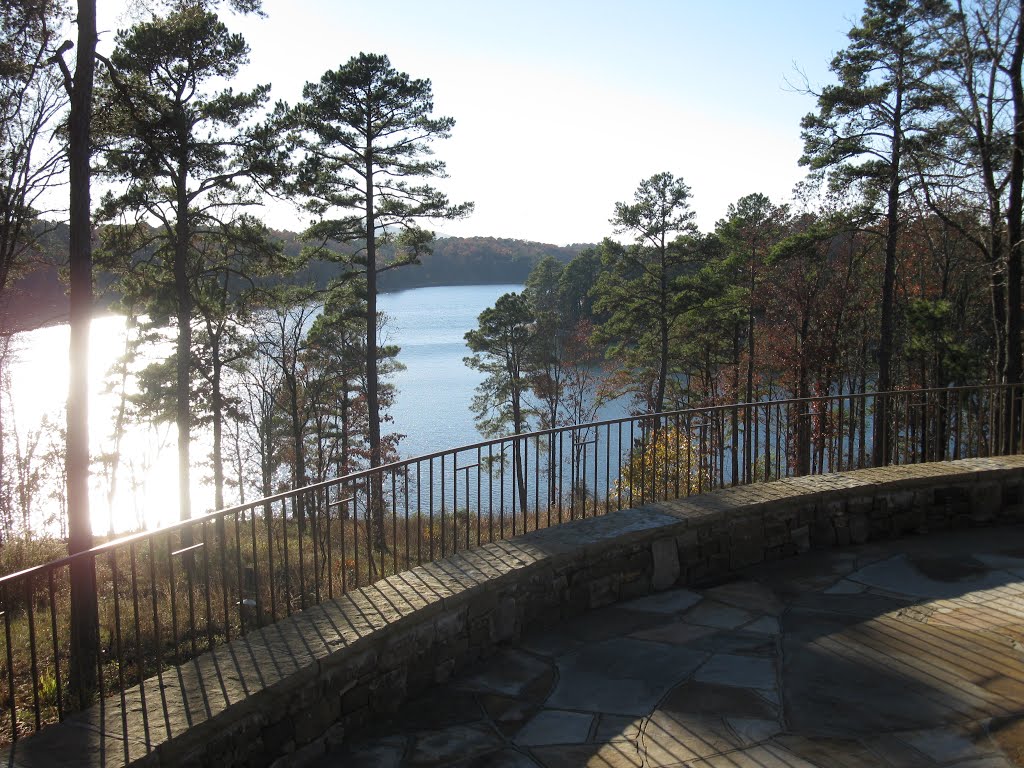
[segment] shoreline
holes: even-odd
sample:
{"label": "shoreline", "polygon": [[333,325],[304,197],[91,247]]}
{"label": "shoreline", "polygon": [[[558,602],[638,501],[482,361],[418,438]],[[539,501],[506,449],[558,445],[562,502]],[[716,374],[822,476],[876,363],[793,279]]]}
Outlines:
{"label": "shoreline", "polygon": [[[0,337],[9,337],[19,334],[56,326],[69,324],[70,316],[68,307],[61,308],[44,306],[39,309],[42,311],[33,312],[33,317],[26,322],[0,320]],[[378,296],[401,294],[426,288],[446,288],[501,285],[522,285],[522,283],[498,280],[491,282],[479,282],[428,284],[400,288],[379,292]],[[107,303],[99,301],[91,314],[91,319],[97,319],[120,314]]]}

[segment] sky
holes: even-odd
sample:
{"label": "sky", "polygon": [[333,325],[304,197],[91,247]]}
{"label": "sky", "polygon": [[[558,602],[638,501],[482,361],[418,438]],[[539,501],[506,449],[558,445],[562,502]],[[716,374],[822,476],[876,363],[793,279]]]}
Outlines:
{"label": "sky", "polygon": [[[303,85],[361,52],[388,54],[395,69],[432,82],[436,115],[452,116],[456,122],[451,138],[434,144],[435,155],[447,163],[449,177],[436,183],[455,202],[474,201],[476,211],[465,220],[434,222],[433,229],[444,235],[508,237],[562,245],[597,242],[614,231],[609,221],[617,201],[629,201],[641,180],[667,170],[690,185],[696,225],[708,232],[738,198],[757,191],[783,203],[806,172],[797,164],[801,153],[800,118],[816,106],[803,85],[819,88],[831,81],[828,65],[861,14],[863,0],[729,0],[720,4],[699,0],[523,0],[501,3],[476,0],[403,0],[343,2],[336,0],[264,0],[265,19],[224,14],[228,27],[243,34],[251,47],[250,61],[234,87],[271,83],[271,99],[296,103]],[[99,0],[100,50],[111,50],[114,30],[130,23],[124,0]],[[263,215],[271,227],[298,230],[311,223],[307,214],[279,202],[266,208]]]}

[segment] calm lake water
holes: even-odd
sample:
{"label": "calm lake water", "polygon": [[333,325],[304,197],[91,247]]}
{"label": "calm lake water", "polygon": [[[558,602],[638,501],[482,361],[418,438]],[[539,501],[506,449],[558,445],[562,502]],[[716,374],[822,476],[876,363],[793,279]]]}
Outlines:
{"label": "calm lake water", "polygon": [[[401,347],[399,360],[407,367],[393,378],[398,391],[386,431],[406,434],[399,447],[402,457],[411,457],[480,440],[469,405],[482,375],[465,366],[462,359],[469,354],[462,337],[477,324],[477,316],[503,293],[522,290],[522,285],[490,285],[421,288],[379,296],[379,307],[387,316],[387,341]],[[143,425],[132,426],[121,447],[122,462],[115,499],[108,500],[109,483],[100,470],[94,470],[92,502],[95,531],[122,530],[174,520],[176,516],[176,443],[173,425]],[[11,370],[8,430],[16,427],[23,441],[30,430],[38,430],[42,418],[62,426],[67,387],[68,326],[56,326],[23,334],[16,340],[17,360]],[[116,398],[103,394],[105,375],[124,349],[124,318],[106,317],[97,319],[92,325],[90,372],[92,395],[90,404],[92,456],[111,451],[110,433]],[[199,472],[192,496],[197,513],[212,505],[212,490]],[[208,451],[205,436],[197,435],[192,456],[200,458]],[[38,503],[39,508],[54,503],[43,494]],[[155,359],[166,353],[167,349],[151,351]]]}
{"label": "calm lake water", "polygon": [[476,327],[478,315],[504,293],[522,290],[523,285],[487,285],[483,286],[452,286],[423,288],[381,295],[378,308],[388,316],[387,331],[389,341],[400,346],[399,360],[407,367],[393,378],[398,391],[391,413],[393,422],[385,429],[407,435],[400,444],[401,455],[406,458],[477,441],[481,438],[474,425],[470,407],[475,388],[483,378],[483,374],[469,368],[462,361],[470,353],[464,342],[464,333]]}

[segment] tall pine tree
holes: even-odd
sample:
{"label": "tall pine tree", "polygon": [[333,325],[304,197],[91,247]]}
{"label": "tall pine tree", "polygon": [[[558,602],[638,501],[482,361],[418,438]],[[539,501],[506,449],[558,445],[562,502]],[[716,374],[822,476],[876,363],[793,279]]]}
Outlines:
{"label": "tall pine tree", "polygon": [[194,246],[196,236],[228,232],[228,219],[241,207],[259,202],[259,187],[280,170],[270,128],[248,125],[267,100],[269,85],[238,93],[228,87],[217,89],[216,85],[235,76],[248,59],[248,48],[242,36],[232,33],[204,2],[178,3],[167,15],[155,17],[117,35],[115,48],[100,85],[98,132],[104,155],[99,172],[118,189],[104,198],[98,216],[101,221],[124,224],[128,219],[142,235],[133,240],[145,248],[121,255],[135,265],[149,295],[168,308],[176,326],[174,413],[178,436],[179,518],[191,517],[191,469],[190,446],[193,421],[191,388],[192,330],[195,277],[203,271],[201,254]]}
{"label": "tall pine tree", "polygon": [[[297,190],[306,197],[308,209],[320,220],[304,233],[308,241],[358,243],[359,249],[349,264],[353,274],[363,277],[366,336],[365,364],[370,467],[382,464],[378,336],[377,273],[416,261],[427,247],[433,235],[420,226],[422,221],[463,217],[473,209],[471,204],[453,205],[437,188],[416,181],[446,177],[445,163],[432,157],[431,142],[448,137],[455,121],[449,117],[434,117],[431,81],[415,79],[393,68],[387,56],[362,53],[303,88],[303,100],[294,111],[295,123],[302,136],[304,155],[297,178]],[[381,263],[379,245],[396,241],[398,257],[388,263]],[[370,502],[382,522],[382,488],[378,482]],[[384,544],[380,525],[377,544]]]}
{"label": "tall pine tree", "polygon": [[[818,112],[807,115],[802,122],[805,147],[801,162],[814,170],[827,170],[835,187],[856,187],[862,194],[868,218],[881,218],[885,252],[878,359],[877,390],[890,391],[895,319],[895,288],[900,224],[908,185],[913,176],[908,157],[933,137],[930,131],[943,96],[929,79],[936,65],[932,28],[945,16],[946,4],[941,0],[867,0],[860,24],[849,31],[850,45],[836,55],[830,67],[839,83],[825,87],[818,96]],[[876,405],[873,453],[876,465],[886,464],[891,428],[886,400],[881,397]]]}

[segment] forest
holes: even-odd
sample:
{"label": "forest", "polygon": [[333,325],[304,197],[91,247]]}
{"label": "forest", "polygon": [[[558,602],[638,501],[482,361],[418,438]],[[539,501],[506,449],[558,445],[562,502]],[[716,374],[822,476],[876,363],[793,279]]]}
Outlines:
{"label": "forest", "polygon": [[[423,253],[416,269],[391,271],[382,275],[380,291],[387,292],[432,286],[523,283],[534,266],[545,256],[552,256],[565,263],[586,248],[585,244],[562,246],[510,238],[437,236],[429,253]],[[34,251],[24,259],[33,266],[19,273],[3,297],[4,328],[10,333],[68,321],[68,299],[65,282],[61,278],[61,268],[67,260],[68,232],[66,224],[48,222],[40,225],[49,230],[37,236]],[[333,254],[331,259],[311,258],[293,273],[261,277],[264,283],[285,281],[311,285],[323,290],[346,270],[342,261],[352,254],[342,243],[329,242],[324,247]],[[99,274],[95,276],[95,304],[97,312],[111,311],[121,299],[117,284],[109,275]],[[270,238],[277,241],[285,254],[301,260],[303,243],[298,232],[271,229]],[[385,245],[383,249],[390,259],[393,246]]]}
{"label": "forest", "polygon": [[[396,70],[386,55],[361,53],[307,83],[297,104],[270,103],[269,85],[239,92],[228,85],[248,62],[247,42],[227,27],[233,14],[262,13],[259,0],[166,0],[98,51],[91,3],[14,1],[3,13],[0,72],[4,194],[0,200],[0,300],[12,308],[18,286],[32,286],[40,253],[57,253],[68,292],[73,364],[63,445],[41,469],[41,445],[29,446],[1,426],[0,532],[5,540],[33,535],[28,505],[44,471],[66,479],[58,505],[72,552],[89,545],[87,476],[116,466],[119,455],[89,456],[84,376],[88,321],[100,296],[112,295],[131,329],[121,362],[108,378],[122,405],[108,418],[115,434],[131,419],[170,423],[177,434],[179,516],[191,518],[190,481],[200,462],[211,472],[218,507],[390,461],[397,453],[385,426],[401,351],[383,342],[378,293],[419,285],[527,280],[524,292],[502,297],[467,335],[468,365],[486,375],[474,405],[480,431],[488,436],[590,421],[601,401],[626,395],[636,413],[768,398],[1021,380],[1021,233],[1024,192],[1024,3],[1007,0],[870,0],[831,65],[832,82],[812,94],[817,107],[798,125],[807,175],[788,201],[739,194],[712,231],[697,231],[690,188],[675,168],[642,179],[608,210],[608,236],[597,245],[558,247],[489,238],[437,238],[431,229],[470,215],[473,204],[449,200],[433,183],[447,172],[434,150],[452,134],[454,118],[434,115],[431,82]],[[259,217],[259,205],[269,196],[288,200],[315,222],[299,234],[271,230]],[[53,188],[65,184],[71,195],[66,230],[51,222],[43,203]],[[157,342],[172,347],[165,360],[140,367],[139,351]],[[192,455],[197,430],[213,434],[210,456]],[[8,308],[3,331],[5,361],[18,316]]]}

